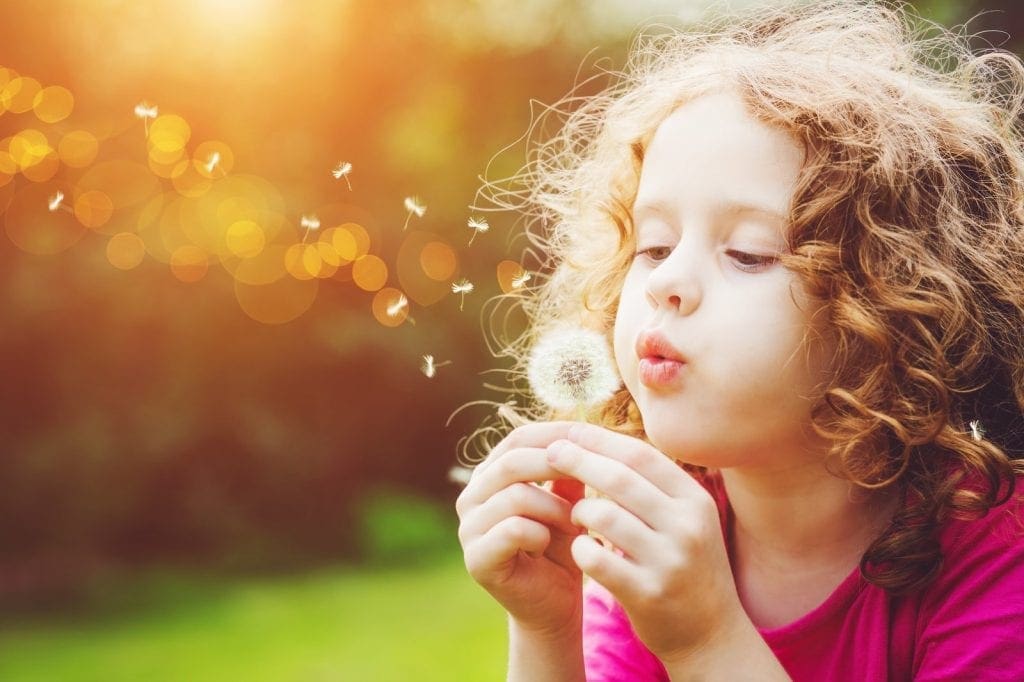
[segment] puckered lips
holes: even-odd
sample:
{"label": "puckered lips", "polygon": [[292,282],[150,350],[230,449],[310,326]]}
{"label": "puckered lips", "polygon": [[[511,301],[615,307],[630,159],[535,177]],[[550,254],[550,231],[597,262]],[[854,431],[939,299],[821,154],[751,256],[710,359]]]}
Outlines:
{"label": "puckered lips", "polygon": [[636,343],[636,354],[639,360],[638,367],[638,377],[641,383],[651,389],[665,389],[673,386],[679,382],[687,363],[686,358],[669,342],[664,334],[656,330],[644,330],[638,335]]}

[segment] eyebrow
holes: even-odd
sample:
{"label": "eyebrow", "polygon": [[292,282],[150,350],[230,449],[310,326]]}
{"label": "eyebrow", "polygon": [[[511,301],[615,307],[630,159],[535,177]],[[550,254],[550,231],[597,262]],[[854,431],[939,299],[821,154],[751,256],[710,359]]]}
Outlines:
{"label": "eyebrow", "polygon": [[[765,206],[739,201],[728,201],[724,200],[715,203],[712,208],[716,213],[730,215],[752,213],[783,222],[787,221],[786,217],[776,209]],[[634,205],[632,213],[635,220],[651,215],[663,217],[672,217],[674,210],[670,203],[665,201],[652,201]]]}

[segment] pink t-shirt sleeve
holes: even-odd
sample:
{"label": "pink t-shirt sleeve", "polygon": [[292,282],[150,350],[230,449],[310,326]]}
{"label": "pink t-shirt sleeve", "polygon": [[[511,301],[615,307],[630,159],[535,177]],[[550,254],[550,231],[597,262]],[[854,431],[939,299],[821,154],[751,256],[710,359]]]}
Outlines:
{"label": "pink t-shirt sleeve", "polygon": [[606,589],[594,581],[588,579],[583,590],[583,651],[587,682],[668,682],[669,678],[661,662],[646,648],[635,634],[623,609]]}
{"label": "pink t-shirt sleeve", "polygon": [[942,573],[922,605],[923,618],[915,657],[914,680],[920,682],[936,680],[1024,680],[1024,538],[1022,505],[1019,498],[990,511],[987,516],[972,523],[953,522],[955,529],[945,553],[946,559]]}

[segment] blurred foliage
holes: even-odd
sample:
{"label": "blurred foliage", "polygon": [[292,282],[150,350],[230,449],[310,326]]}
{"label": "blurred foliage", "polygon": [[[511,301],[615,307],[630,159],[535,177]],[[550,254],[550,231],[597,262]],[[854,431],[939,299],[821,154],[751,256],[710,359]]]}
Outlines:
{"label": "blurred foliage", "polygon": [[458,548],[455,525],[449,512],[435,501],[386,488],[378,488],[360,500],[358,507],[359,544],[362,559],[371,566],[401,566],[413,568],[436,562],[439,558],[449,556]]}
{"label": "blurred foliage", "polygon": [[[458,406],[484,396],[480,372],[493,366],[480,334],[482,303],[497,291],[493,266],[503,258],[517,259],[524,244],[510,239],[516,216],[491,217],[492,231],[460,253],[460,274],[480,284],[460,314],[454,297],[412,312],[417,323],[386,330],[369,315],[371,295],[341,282],[322,287],[311,310],[280,327],[259,324],[239,311],[228,275],[215,269],[193,285],[175,281],[163,264],[149,260],[130,272],[117,271],[105,261],[105,239],[90,234],[58,256],[31,256],[0,239],[0,353],[8,360],[0,390],[0,482],[0,603],[74,594],[76,585],[114,564],[187,562],[231,569],[286,568],[361,556],[398,563],[452,539],[454,486],[445,480],[459,441],[484,415],[467,410],[447,429],[444,421]],[[251,3],[278,14],[254,18],[232,13],[203,28],[194,14],[232,3],[7,0],[0,25],[0,65],[73,90],[79,107],[97,119],[126,116],[143,97],[186,116],[198,136],[226,140],[236,152],[236,171],[261,175],[278,187],[294,215],[338,199],[338,186],[326,172],[343,157],[354,164],[351,196],[383,259],[393,264],[402,236],[402,197],[417,193],[430,207],[417,226],[464,245],[468,213],[482,173],[494,155],[521,137],[531,121],[530,99],[554,103],[604,58],[618,68],[636,23],[646,14],[682,11],[698,3],[546,2],[383,0],[377,2]],[[1011,44],[990,33],[989,43],[1014,48],[1024,33],[1024,7],[1003,2],[917,2],[924,15],[952,25],[984,9],[1001,9],[968,25],[970,32],[998,27],[1015,37]],[[512,173],[524,160],[522,145],[512,145],[491,166],[491,178]],[[424,353],[454,362],[429,380],[417,370]],[[27,122],[10,113],[0,115],[0,138]],[[407,498],[373,495],[372,490],[404,490]],[[443,517],[420,498],[443,506]]]}

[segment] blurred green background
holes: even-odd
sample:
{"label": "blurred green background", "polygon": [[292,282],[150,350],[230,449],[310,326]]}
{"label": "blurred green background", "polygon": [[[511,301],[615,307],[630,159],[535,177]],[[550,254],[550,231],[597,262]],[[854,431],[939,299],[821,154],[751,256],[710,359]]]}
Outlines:
{"label": "blurred green background", "polygon": [[[457,249],[459,275],[477,283],[461,312],[454,296],[408,308],[415,322],[387,328],[371,315],[373,295],[342,276],[320,282],[313,303],[290,322],[264,325],[242,311],[229,273],[214,266],[197,282],[180,281],[155,257],[127,271],[112,267],[105,255],[110,231],[89,232],[61,252],[37,256],[0,237],[0,352],[8,359],[0,389],[0,680],[500,680],[505,666],[503,612],[464,574],[452,506],[459,487],[446,479],[459,441],[486,416],[470,408],[444,426],[457,407],[490,394],[480,373],[495,366],[482,340],[481,317],[485,300],[499,292],[496,263],[521,258],[515,215],[490,214],[491,230],[467,246],[469,206],[490,160],[492,180],[515,171],[526,157],[519,139],[531,122],[531,99],[552,104],[600,66],[621,68],[628,40],[645,19],[681,24],[699,18],[707,2],[522,0],[208,1],[6,0],[0,7],[0,67],[72,90],[81,119],[106,132],[99,149],[145,156],[142,130],[131,109],[144,98],[189,120],[195,139],[220,139],[234,151],[234,172],[261,176],[280,194],[290,218],[341,202],[343,215],[364,225],[395,280],[406,196],[420,196],[429,210],[411,223]],[[1024,31],[1024,5],[1005,2],[913,2],[925,17],[952,26],[989,9],[966,27],[986,44],[1018,50]],[[30,113],[0,113],[0,139],[34,126]],[[0,195],[0,220],[24,219],[1,211],[32,182],[15,176]],[[327,173],[342,159],[352,162],[351,193]],[[450,362],[429,379],[419,370],[422,354]],[[113,217],[128,224],[138,216],[126,210]]]}

